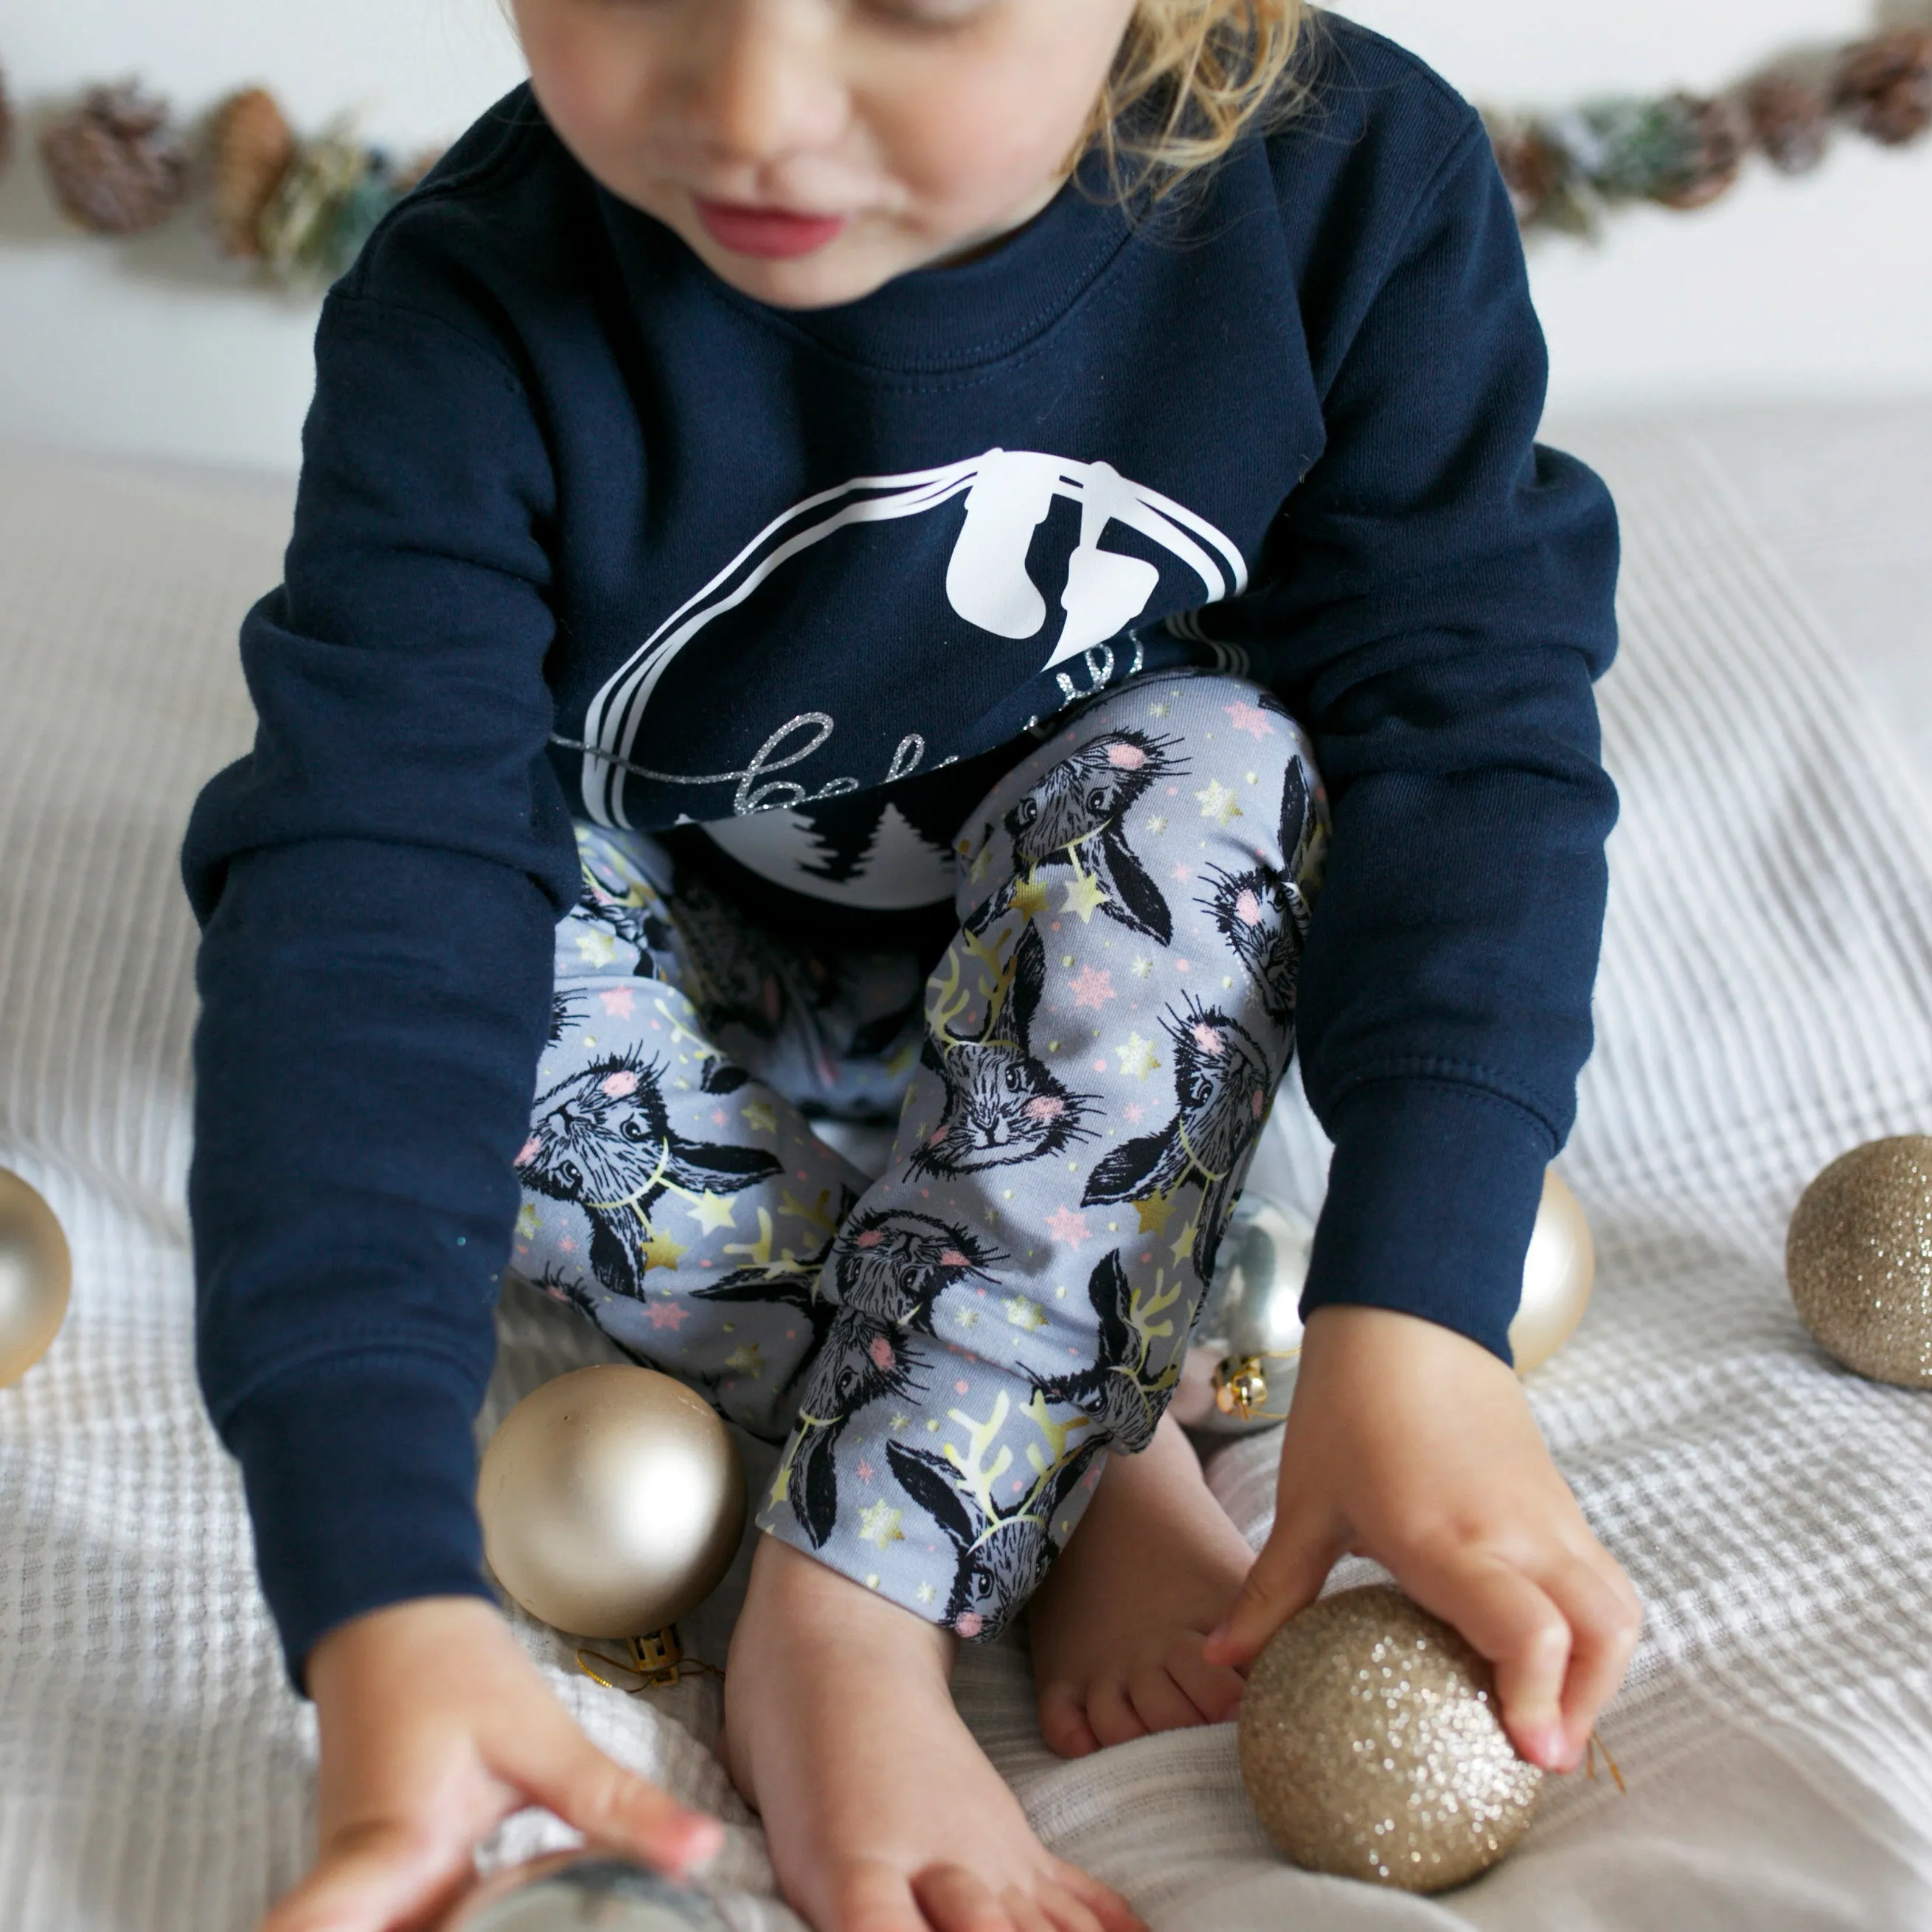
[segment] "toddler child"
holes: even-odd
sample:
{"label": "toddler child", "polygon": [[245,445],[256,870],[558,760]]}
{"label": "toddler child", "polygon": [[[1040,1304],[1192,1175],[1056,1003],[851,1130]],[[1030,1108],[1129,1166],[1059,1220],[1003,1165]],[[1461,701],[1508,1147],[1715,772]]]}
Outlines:
{"label": "toddler child", "polygon": [[[824,1932],[1129,1932],[1124,1902],[1042,1848],[951,1706],[952,1647],[1028,1616],[1043,1734],[1065,1755],[1231,1714],[1246,1660],[1350,1549],[1371,1554],[1493,1660],[1512,1738],[1544,1766],[1573,1766],[1635,1642],[1636,1600],[1554,1471],[1508,1364],[1507,1334],[1544,1168],[1567,1133],[1585,1055],[1612,814],[1589,686],[1613,650],[1614,519],[1594,477],[1534,443],[1545,369],[1510,206],[1475,115],[1423,67],[1371,34],[1281,0],[516,0],[531,82],[490,111],[380,228],[326,303],[286,578],[244,627],[257,741],[200,799],[183,862],[203,934],[193,1208],[206,1397],[245,1478],[266,1594],[320,1724],[320,1856],[274,1932],[376,1932],[425,1922],[496,1820],[528,1801],[673,1871],[702,1860],[718,1832],[590,1748],[514,1642],[480,1570],[473,1435],[507,1266],[779,1450],[729,1671],[724,1749],[791,1900]],[[1335,1142],[1272,1536],[1253,1562],[1163,1408],[1298,1028],[1307,1093]],[[891,1126],[884,1172],[862,1172],[812,1130],[814,1118]]]}

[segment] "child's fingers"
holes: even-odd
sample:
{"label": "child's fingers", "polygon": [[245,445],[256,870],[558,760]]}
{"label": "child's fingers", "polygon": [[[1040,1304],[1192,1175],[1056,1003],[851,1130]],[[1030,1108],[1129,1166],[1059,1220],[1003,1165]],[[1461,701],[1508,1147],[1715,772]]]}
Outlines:
{"label": "child's fingers", "polygon": [[1454,1626],[1493,1666],[1505,1729],[1522,1756],[1550,1771],[1569,1769],[1572,1758],[1562,1718],[1562,1697],[1572,1648],[1570,1624],[1552,1597],[1535,1582],[1497,1556],[1459,1550],[1444,1562],[1406,1564],[1397,1579],[1417,1602]]}
{"label": "child's fingers", "polygon": [[1641,1628],[1642,1608],[1628,1582],[1606,1557],[1599,1564],[1564,1550],[1537,1580],[1570,1624],[1573,1644],[1561,1698],[1562,1718],[1572,1764],[1582,1757],[1600,1712],[1621,1684]]}
{"label": "child's fingers", "polygon": [[467,1854],[453,1860],[448,1851],[400,1820],[370,1820],[338,1834],[326,1846],[306,1880],[277,1905],[264,1921],[260,1932],[391,1932],[391,1928],[418,1922],[422,1915],[473,1875]]}
{"label": "child's fingers", "polygon": [[1240,1668],[1251,1661],[1280,1625],[1316,1598],[1342,1550],[1342,1541],[1312,1527],[1278,1519],[1275,1528],[1252,1567],[1232,1609],[1203,1645],[1203,1656],[1209,1664]]}
{"label": "child's fingers", "polygon": [[629,1852],[677,1877],[712,1856],[723,1844],[723,1827],[718,1820],[682,1805],[650,1782],[625,1769],[590,1743],[559,1706],[554,1722],[546,1721],[496,1760],[493,1769],[598,1844]]}

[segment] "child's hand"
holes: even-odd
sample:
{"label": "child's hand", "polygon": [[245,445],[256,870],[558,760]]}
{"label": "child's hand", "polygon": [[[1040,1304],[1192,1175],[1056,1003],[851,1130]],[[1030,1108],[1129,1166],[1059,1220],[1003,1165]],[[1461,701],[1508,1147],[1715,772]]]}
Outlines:
{"label": "child's hand", "polygon": [[1234,1607],[1206,1648],[1210,1661],[1245,1665],[1278,1626],[1316,1598],[1335,1560],[1350,1551],[1380,1561],[1414,1600],[1452,1624],[1494,1666],[1505,1727],[1521,1755],[1549,1770],[1571,1770],[1581,1760],[1599,1710],[1619,1684],[1638,1636],[1641,1606],[1622,1570],[1594,1538],[1548,1454],[1516,1377],[1500,1360],[1455,1332],[1409,1316],[1370,1308],[1331,1305],[1311,1316],[1283,1442],[1276,1522]]}
{"label": "child's hand", "polygon": [[723,1837],[718,1821],[687,1810],[593,1748],[559,1702],[496,1611],[478,1599],[446,1597],[403,1603],[358,1617],[326,1634],[309,1655],[306,1676],[320,1720],[319,1855],[309,1876],[268,1916],[262,1932],[383,1932],[428,1922],[472,1880],[472,1848],[502,1818],[528,1803],[540,1803],[600,1844],[676,1875],[716,1851]]}

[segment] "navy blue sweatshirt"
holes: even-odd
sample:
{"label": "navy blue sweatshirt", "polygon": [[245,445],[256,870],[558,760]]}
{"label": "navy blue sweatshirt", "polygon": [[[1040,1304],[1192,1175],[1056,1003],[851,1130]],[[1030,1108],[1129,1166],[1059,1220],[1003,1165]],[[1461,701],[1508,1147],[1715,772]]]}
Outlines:
{"label": "navy blue sweatshirt", "polygon": [[1330,795],[1334,839],[1304,964],[1298,1018],[1306,1092],[1336,1146],[1306,1297],[1423,1315],[1504,1354],[1544,1168],[1567,1135],[1585,1057],[1615,795],[1601,768],[1592,685],[1613,652],[1614,514],[1588,470],[1535,444],[1546,369],[1511,209],[1474,113],[1420,64],[1363,29],[1324,22],[1312,105],[1283,129],[1246,139],[1202,185],[1133,215],[1071,183],[1035,221],[979,260],[910,273],[853,304],[806,313],[766,308],[720,284],[668,230],[598,188],[520,89],[490,110],[383,224],[326,304],[286,578],[246,617],[241,650],[260,723],[254,750],[206,786],[187,832],[183,872],[202,932],[191,1208],[199,1286],[199,1366],[210,1414],[244,1472],[263,1582],[293,1670],[323,1632],[356,1613],[421,1594],[482,1593],[473,1445],[551,980],[553,930],[578,889],[572,816],[648,829],[717,822],[725,847],[773,871],[758,811],[932,795],[946,773],[1133,669],[1215,663],[1264,681],[1306,724]]}

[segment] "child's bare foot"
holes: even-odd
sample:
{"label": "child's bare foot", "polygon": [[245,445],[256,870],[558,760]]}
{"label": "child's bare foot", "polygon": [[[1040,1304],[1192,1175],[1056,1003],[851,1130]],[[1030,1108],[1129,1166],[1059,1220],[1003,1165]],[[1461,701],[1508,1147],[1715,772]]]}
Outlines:
{"label": "child's bare foot", "polygon": [[1235,1713],[1244,1682],[1234,1670],[1204,1661],[1202,1642],[1234,1604],[1253,1558],[1246,1541],[1208,1489],[1192,1448],[1177,1424],[1164,1418],[1150,1447],[1138,1456],[1112,1457],[1085,1514],[1030,1605],[1028,1616],[1042,1736],[1054,1750],[1070,1758],[1155,1732],[1225,1720]]}
{"label": "child's bare foot", "polygon": [[774,1538],[761,1538],[729,1655],[723,1754],[737,1789],[763,1816],[775,1870],[784,1894],[819,1932],[1144,1932],[1118,1895],[1044,1850],[1017,1802],[958,1718],[947,1684],[955,1639]]}

